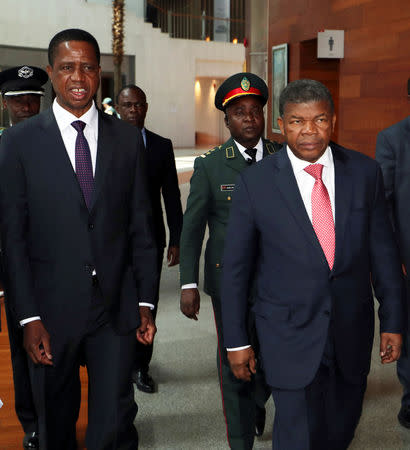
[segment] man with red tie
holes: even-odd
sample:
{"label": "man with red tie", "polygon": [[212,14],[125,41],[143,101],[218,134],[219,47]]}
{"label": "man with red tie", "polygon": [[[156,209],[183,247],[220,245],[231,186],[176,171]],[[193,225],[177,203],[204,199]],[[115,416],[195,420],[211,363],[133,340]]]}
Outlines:
{"label": "man with red tie", "polygon": [[273,442],[274,450],[345,450],[349,445],[360,417],[370,362],[374,331],[374,307],[372,284],[379,303],[380,331],[380,355],[382,363],[391,363],[400,357],[403,326],[403,294],[400,264],[386,208],[381,170],[374,160],[329,141],[336,119],[332,97],[325,85],[313,80],[298,80],[289,84],[281,94],[279,126],[286,140],[282,150],[241,174],[233,195],[233,201],[227,233],[231,238],[225,242],[222,288],[222,313],[225,345],[233,372],[239,379],[250,380],[255,370],[255,358],[245,327],[248,284],[253,279],[255,291],[254,310],[262,364],[276,406]]}

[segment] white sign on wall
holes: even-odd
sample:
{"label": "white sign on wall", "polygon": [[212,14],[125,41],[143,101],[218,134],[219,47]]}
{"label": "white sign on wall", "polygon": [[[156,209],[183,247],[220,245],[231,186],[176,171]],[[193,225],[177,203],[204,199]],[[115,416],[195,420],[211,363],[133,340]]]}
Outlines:
{"label": "white sign on wall", "polygon": [[344,58],[344,30],[324,30],[318,32],[318,36],[317,43],[318,41],[317,56],[319,58]]}

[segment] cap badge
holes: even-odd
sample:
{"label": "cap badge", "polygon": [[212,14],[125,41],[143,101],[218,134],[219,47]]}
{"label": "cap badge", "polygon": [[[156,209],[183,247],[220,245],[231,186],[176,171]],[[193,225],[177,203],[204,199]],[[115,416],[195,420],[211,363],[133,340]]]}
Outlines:
{"label": "cap badge", "polygon": [[248,91],[250,88],[250,84],[249,80],[245,77],[244,77],[241,82],[241,87],[243,91]]}
{"label": "cap badge", "polygon": [[27,79],[33,76],[33,69],[27,66],[22,66],[18,71],[18,75],[19,77]]}

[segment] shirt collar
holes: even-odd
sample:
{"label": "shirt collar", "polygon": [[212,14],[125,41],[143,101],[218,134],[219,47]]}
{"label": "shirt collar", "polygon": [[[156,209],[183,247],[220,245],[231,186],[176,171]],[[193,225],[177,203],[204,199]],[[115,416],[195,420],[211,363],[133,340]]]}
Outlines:
{"label": "shirt collar", "polygon": [[[311,164],[310,162],[301,159],[295,156],[295,155],[287,145],[287,153],[291,163],[293,170],[295,174],[304,170],[307,166]],[[329,146],[327,146],[326,150],[320,158],[313,164],[322,164],[324,167],[331,168],[334,166],[333,160],[333,156],[331,150]]]}
{"label": "shirt collar", "polygon": [[77,117],[61,106],[55,98],[52,107],[54,115],[56,119],[58,126],[61,131],[71,126],[71,123],[75,121],[80,120],[86,123],[89,128],[88,131],[91,129],[96,132],[98,128],[98,111],[93,100],[91,107],[80,117]]}
{"label": "shirt collar", "polygon": [[[249,158],[249,155],[245,154],[244,156],[245,151],[247,148],[243,146],[235,140],[233,139],[237,147],[246,160],[247,159]],[[258,152],[261,151],[263,155],[263,142],[261,137],[258,142],[254,148],[256,148]]]}

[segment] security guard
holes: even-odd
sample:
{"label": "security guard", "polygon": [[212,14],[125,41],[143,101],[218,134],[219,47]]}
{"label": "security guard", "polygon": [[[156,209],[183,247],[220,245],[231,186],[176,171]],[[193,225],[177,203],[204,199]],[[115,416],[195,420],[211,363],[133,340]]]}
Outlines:
{"label": "security guard", "polygon": [[[228,442],[232,449],[243,450],[252,449],[255,433],[258,437],[263,434],[265,422],[265,403],[269,395],[260,367],[251,383],[247,383],[239,380],[232,374],[223,345],[223,334],[221,318],[220,291],[220,274],[222,267],[221,259],[224,246],[225,234],[235,184],[238,174],[250,165],[275,152],[281,145],[262,138],[264,130],[264,119],[263,108],[268,98],[268,88],[262,79],[251,73],[238,73],[225,80],[219,88],[215,97],[215,107],[225,113],[225,124],[231,135],[230,139],[221,146],[215,148],[196,158],[184,220],[180,244],[181,311],[189,318],[197,320],[200,304],[200,298],[197,286],[198,282],[199,263],[205,229],[208,223],[209,237],[206,248],[204,290],[211,298],[215,315],[218,344],[217,364],[222,395],[222,404],[227,424]],[[256,338],[250,322],[249,333],[252,339]]]}
{"label": "security guard", "polygon": [[[41,97],[44,93],[43,85],[47,82],[48,76],[45,71],[37,67],[23,65],[0,72],[0,91],[2,95],[2,106],[9,112],[10,125],[13,126],[39,113]],[[34,407],[32,390],[29,377],[26,352],[23,347],[23,334],[21,329],[14,319],[8,306],[7,297],[5,302],[13,373],[15,396],[15,410],[24,430],[23,449],[39,449],[37,417]],[[0,140],[2,132],[5,128],[0,128]],[[7,280],[5,280],[7,294]]]}

